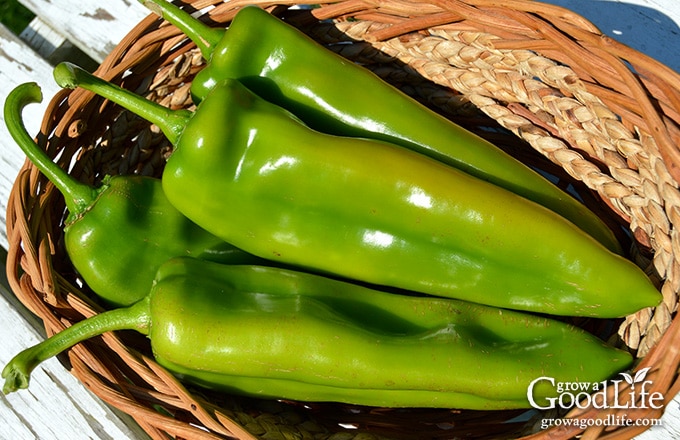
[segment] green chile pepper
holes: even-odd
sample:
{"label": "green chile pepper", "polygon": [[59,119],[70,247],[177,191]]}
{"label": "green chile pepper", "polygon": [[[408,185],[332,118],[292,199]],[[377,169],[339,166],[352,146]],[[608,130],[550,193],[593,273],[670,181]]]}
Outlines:
{"label": "green chile pepper", "polygon": [[334,136],[311,130],[286,110],[260,98],[236,80],[224,80],[193,111],[169,109],[97,77],[73,65],[62,63],[55,68],[55,78],[62,87],[83,87],[124,106],[159,126],[175,147],[162,173],[163,189],[172,204],[194,222],[224,240],[256,256],[315,271],[369,283],[471,301],[499,307],[561,315],[604,317],[620,317],[659,303],[662,297],[638,266],[607,249],[564,218],[538,204],[423,155],[382,141]]}
{"label": "green chile pepper", "polygon": [[192,81],[191,93],[197,102],[205,98],[209,91],[224,78],[237,79],[260,96],[289,110],[312,128],[332,134],[372,138],[388,141],[427,155],[512,191],[549,208],[567,218],[599,240],[612,251],[621,253],[621,247],[611,230],[593,212],[540,175],[495,146],[437,114],[379,78],[371,72],[326,49],[300,31],[256,6],[246,6],[237,13],[228,29],[211,28],[167,0],[141,0],[185,33],[199,48],[209,63]]}
{"label": "green chile pepper", "polygon": [[[610,347],[586,331],[551,319],[449,299],[387,293],[317,275],[263,266],[225,265],[188,258],[175,258],[161,266],[150,294],[132,307],[108,311],[80,322],[17,355],[3,370],[4,393],[27,387],[30,373],[39,363],[84,340],[107,331],[133,329],[148,336],[155,359],[183,381],[235,393],[267,398],[281,398],[305,401],[332,401],[384,407],[437,407],[489,409],[529,407],[526,389],[532,380],[546,375],[560,382],[601,382],[632,364],[630,353]],[[534,390],[538,402],[552,394],[549,387]]]}
{"label": "green chile pepper", "polygon": [[77,181],[56,164],[38,146],[27,132],[22,121],[22,110],[27,104],[40,102],[42,98],[41,88],[35,82],[18,85],[8,96],[4,108],[4,116],[9,133],[28,157],[64,196],[68,214],[64,229],[66,250],[75,268],[89,287],[110,306],[130,305],[147,295],[159,266],[169,258],[177,256],[192,256],[227,263],[258,263],[262,260],[242,251],[207,232],[189,220],[170,204],[162,189],[160,179],[136,175],[107,177],[98,189]]}

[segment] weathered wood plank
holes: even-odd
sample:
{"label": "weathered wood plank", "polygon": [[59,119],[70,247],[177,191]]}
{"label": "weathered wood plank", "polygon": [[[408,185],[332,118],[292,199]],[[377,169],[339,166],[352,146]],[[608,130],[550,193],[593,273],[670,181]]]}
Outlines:
{"label": "weathered wood plank", "polygon": [[27,44],[49,63],[55,65],[62,61],[68,61],[73,62],[91,71],[97,68],[99,63],[93,60],[63,35],[54,29],[40,17],[36,16],[24,30],[19,34],[19,38]]}
{"label": "weathered wood plank", "polygon": [[[0,393],[0,418],[4,423],[0,424],[0,439],[72,440],[83,439],[143,439],[148,437],[128,416],[119,414],[91,393],[68,372],[56,359],[51,359],[36,370],[30,390],[5,396]],[[48,101],[52,98],[59,88],[52,80],[52,66],[4,26],[0,25],[0,80],[1,88],[0,107],[4,107],[5,97],[12,88],[23,82],[36,81],[43,87],[44,103],[28,106],[24,114],[25,123],[31,135],[37,133]],[[0,274],[0,340],[2,344],[0,351],[0,366],[4,366],[16,353],[44,339],[41,329],[41,322],[27,311],[8,290],[4,270]],[[4,268],[7,244],[5,225],[7,199],[17,173],[26,158],[10,137],[4,124],[4,118],[0,111],[0,224],[0,263]]]}
{"label": "weathered wood plank", "polygon": [[[0,104],[3,108],[7,93],[18,84],[30,81],[38,82],[43,90],[44,99],[42,103],[28,106],[24,113],[25,124],[31,134],[37,134],[47,103],[59,89],[58,85],[52,80],[52,66],[4,26],[0,25],[0,84],[2,84],[2,96],[0,96]],[[8,134],[4,121],[4,117],[0,114],[0,220],[3,226],[0,230],[0,246],[7,249],[7,240],[5,226],[7,200],[18,171],[25,159],[25,155],[13,141]]]}
{"label": "weathered wood plank", "polygon": [[20,38],[36,51],[38,55],[47,60],[58,48],[67,43],[67,38],[59,32],[55,30],[40,17],[35,17],[26,29],[19,34]]}
{"label": "weathered wood plank", "polygon": [[[128,416],[113,410],[88,390],[60,364],[56,358],[52,358],[40,365],[32,374],[30,388],[6,395],[0,394],[0,439],[43,440],[74,440],[99,439],[103,440],[134,439],[148,439],[146,433]],[[16,353],[39,342],[45,338],[44,332],[39,331],[40,321],[28,312],[4,287],[7,283],[3,271],[0,280],[0,325],[0,340],[2,344],[0,351],[0,364],[3,368]],[[6,254],[4,250],[0,250],[0,262],[4,268]]]}
{"label": "weathered wood plank", "polygon": [[36,0],[20,0],[21,3],[40,16],[42,20],[59,33],[65,36],[90,57],[98,62],[102,61],[112,50],[121,39],[138,23],[149,14],[148,10],[136,0],[120,0],[103,2],[98,0],[62,1]]}

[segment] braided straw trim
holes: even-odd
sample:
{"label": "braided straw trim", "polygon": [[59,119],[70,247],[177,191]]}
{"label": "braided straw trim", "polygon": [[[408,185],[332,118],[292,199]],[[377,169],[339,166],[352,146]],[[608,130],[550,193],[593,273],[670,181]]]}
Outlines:
{"label": "braided straw trim", "polygon": [[[575,185],[586,204],[612,223],[633,231],[632,258],[660,283],[665,303],[624,319],[618,336],[642,358],[636,369],[649,367],[655,390],[671,399],[680,389],[677,377],[680,354],[673,341],[680,329],[676,319],[678,267],[676,259],[677,151],[680,83],[674,72],[607,38],[586,20],[564,9],[525,0],[376,1],[350,0],[324,4],[312,11],[287,9],[293,2],[187,0],[205,18],[219,27],[229,22],[241,5],[256,3],[304,30],[327,47],[362,65],[460,123],[512,150],[515,155],[559,176],[562,184]],[[424,411],[409,412],[335,405],[313,405],[305,409],[295,404],[253,401],[186,388],[148,357],[147,341],[127,334],[107,334],[68,351],[73,373],[105,401],[131,415],[154,438],[254,438],[284,437],[307,438],[448,438],[475,432],[478,438],[513,438],[536,431],[529,438],[593,438],[604,435],[600,427],[563,427],[540,431],[533,423],[509,422],[518,412]],[[28,308],[43,319],[49,335],[101,310],[78,285],[60,242],[64,202],[31,164],[25,164],[11,193],[7,219],[10,248],[7,265],[11,288]],[[96,183],[105,174],[160,174],[169,145],[156,128],[90,94],[78,90],[61,92],[49,105],[38,141],[66,169],[76,157],[70,172],[85,182]],[[198,51],[173,27],[150,15],[117,46],[96,74],[173,108],[190,108],[189,87],[194,74],[204,66]],[[616,411],[587,408],[564,415],[571,418],[599,418]],[[607,438],[627,438],[644,428],[618,428],[606,434]],[[629,411],[629,416],[659,417],[662,410],[644,414]],[[491,121],[508,130],[490,133]],[[354,425],[357,430],[338,429],[338,423]],[[633,75],[623,62],[629,62],[640,75]]]}

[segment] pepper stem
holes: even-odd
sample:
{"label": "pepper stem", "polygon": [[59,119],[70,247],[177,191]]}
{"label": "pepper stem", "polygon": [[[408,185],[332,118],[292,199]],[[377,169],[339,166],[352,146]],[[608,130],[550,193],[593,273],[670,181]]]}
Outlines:
{"label": "pepper stem", "polygon": [[148,296],[129,307],[110,310],[83,320],[29,348],[24,350],[11,359],[2,372],[2,376],[5,380],[3,388],[3,393],[7,394],[22,388],[28,388],[31,372],[42,362],[66,350],[83,341],[110,331],[123,330],[136,330],[143,334],[148,334],[150,323],[149,307],[150,297]]}
{"label": "pepper stem", "polygon": [[158,126],[172,144],[176,146],[184,127],[193,114],[190,110],[173,110],[100,78],[71,63],[61,62],[54,68],[53,75],[58,85],[65,88],[73,88],[80,87],[112,101],[113,102]]}
{"label": "pepper stem", "polygon": [[187,12],[167,0],[138,0],[146,7],[167,21],[181,30],[190,40],[194,42],[201,52],[202,56],[207,60],[211,59],[212,53],[215,47],[223,37],[225,33],[225,29],[213,28],[193,17]]}
{"label": "pepper stem", "polygon": [[36,143],[26,130],[22,117],[22,111],[27,104],[42,102],[42,92],[40,86],[33,82],[22,84],[13,89],[7,97],[4,106],[4,117],[6,125],[11,136],[30,160],[57,188],[65,198],[65,203],[71,217],[78,216],[87,210],[96,199],[98,194],[98,190],[75,179],[55,163]]}

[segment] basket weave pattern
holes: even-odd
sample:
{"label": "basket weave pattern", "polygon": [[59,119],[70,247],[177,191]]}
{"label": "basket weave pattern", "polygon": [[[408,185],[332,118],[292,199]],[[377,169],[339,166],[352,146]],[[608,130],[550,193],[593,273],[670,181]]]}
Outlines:
{"label": "basket weave pattern", "polygon": [[[657,282],[665,300],[662,304],[616,322],[617,330],[606,335],[611,342],[630,348],[640,359],[637,369],[651,367],[649,376],[655,389],[670,399],[680,390],[677,374],[680,358],[676,312],[680,279],[680,242],[675,225],[680,224],[680,154],[675,147],[680,138],[680,77],[670,69],[604,36],[584,18],[561,8],[525,0],[340,1],[309,10],[292,8],[296,3],[251,0],[303,30],[319,42],[358,63],[470,130],[477,132],[528,163],[558,177],[626,239],[625,230],[630,232],[631,257]],[[583,433],[585,437],[629,438],[645,427],[620,427],[602,432],[603,426],[556,428],[537,432],[532,421],[501,424],[519,414],[515,411],[478,412],[433,410],[410,411],[261,401],[188,390],[152,360],[145,338],[127,334],[108,334],[70,349],[67,357],[74,374],[106,402],[130,414],[154,438],[174,437],[196,439],[279,437],[312,438],[450,438],[457,435],[478,438],[569,438]],[[31,311],[43,319],[48,335],[101,311],[70,266],[61,241],[65,208],[60,195],[28,162],[18,176],[9,200],[7,229],[10,245],[7,267],[12,290]],[[169,145],[156,128],[93,94],[78,90],[60,92],[48,107],[37,142],[77,178],[94,185],[106,174],[160,175]],[[151,14],[116,47],[95,74],[173,108],[191,108],[189,89],[193,76],[205,65],[198,50],[176,29]],[[208,0],[185,1],[213,26],[226,26],[244,2]],[[557,416],[598,418],[617,411],[588,408]],[[629,411],[627,417],[660,417],[660,411]],[[359,429],[343,430],[338,423],[353,425]]]}

